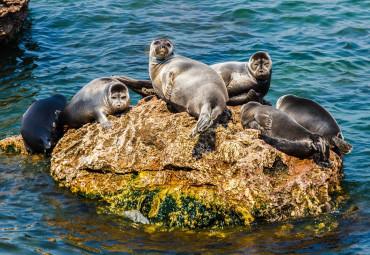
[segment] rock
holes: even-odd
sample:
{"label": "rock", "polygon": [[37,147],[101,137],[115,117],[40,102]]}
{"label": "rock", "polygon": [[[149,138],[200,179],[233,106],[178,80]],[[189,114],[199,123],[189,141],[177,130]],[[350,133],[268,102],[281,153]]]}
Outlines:
{"label": "rock", "polygon": [[2,0],[0,4],[0,43],[5,44],[12,40],[15,35],[20,29],[22,25],[28,14],[28,8],[29,0]]}
{"label": "rock", "polygon": [[24,145],[24,143],[21,135],[17,136],[13,136],[0,140],[0,149],[3,153],[10,154],[28,154],[28,153]]}
{"label": "rock", "polygon": [[142,99],[126,113],[118,117],[108,116],[115,128],[104,132],[96,123],[84,125],[81,129],[70,129],[57,144],[52,154],[51,163],[51,174],[55,180],[75,193],[88,198],[99,199],[108,203],[114,212],[138,211],[152,223],[168,227],[192,228],[215,227],[247,225],[257,220],[273,221],[319,214],[335,208],[336,204],[331,195],[340,190],[340,181],[342,177],[342,159],[332,151],[330,157],[332,167],[324,169],[308,159],[303,160],[289,156],[275,149],[258,138],[259,130],[243,130],[240,120],[240,107],[230,107],[232,119],[223,118],[218,125],[205,134],[193,139],[188,138],[196,124],[196,119],[185,113],[175,113],[170,111],[165,102],[154,97]]}

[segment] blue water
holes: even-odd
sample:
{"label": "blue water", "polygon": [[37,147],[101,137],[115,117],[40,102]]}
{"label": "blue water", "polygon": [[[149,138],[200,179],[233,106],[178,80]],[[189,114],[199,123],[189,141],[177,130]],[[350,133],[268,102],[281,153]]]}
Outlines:
{"label": "blue water", "polygon": [[[105,205],[75,196],[69,190],[59,187],[49,175],[49,160],[44,158],[0,155],[0,254],[73,254],[142,253],[151,254],[224,253],[233,254],[237,253],[370,254],[370,163],[370,107],[369,92],[370,0],[253,1],[162,1],[107,1],[31,0],[30,13],[15,44],[0,48],[0,138],[19,134],[21,116],[32,102],[56,92],[64,94],[69,99],[84,85],[95,78],[113,75],[125,75],[138,79],[148,79],[148,53],[150,42],[157,37],[166,37],[174,43],[176,53],[210,64],[226,61],[247,61],[254,52],[261,50],[269,52],[273,62],[272,88],[265,98],[274,104],[281,95],[290,93],[316,100],[335,116],[346,138],[355,148],[344,160],[343,201],[336,211],[320,216],[279,223],[257,223],[250,227],[218,230],[158,232],[147,226],[139,225],[106,212]],[[136,104],[140,96],[131,93],[132,104]]]}

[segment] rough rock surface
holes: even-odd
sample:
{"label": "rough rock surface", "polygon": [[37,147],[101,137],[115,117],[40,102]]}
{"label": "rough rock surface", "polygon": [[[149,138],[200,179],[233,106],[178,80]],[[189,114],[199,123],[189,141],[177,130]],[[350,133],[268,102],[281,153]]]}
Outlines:
{"label": "rough rock surface", "polygon": [[21,135],[17,136],[13,136],[0,140],[0,149],[3,153],[14,154],[28,154],[28,153],[25,146],[24,145],[23,140]]}
{"label": "rough rock surface", "polygon": [[127,112],[118,117],[108,116],[115,128],[104,132],[98,123],[88,124],[79,129],[70,129],[58,143],[52,154],[51,165],[51,174],[61,185],[80,195],[90,198],[105,200],[116,213],[128,210],[138,210],[153,223],[170,227],[196,228],[247,225],[258,219],[271,221],[317,214],[331,210],[336,206],[331,196],[340,189],[340,180],[342,176],[342,160],[335,153],[331,152],[330,160],[333,167],[324,169],[308,159],[303,160],[289,156],[277,150],[258,139],[259,131],[253,130],[243,130],[240,121],[240,107],[230,107],[232,119],[223,118],[223,122],[205,134],[193,139],[189,138],[197,120],[185,113],[176,113],[169,111],[166,103],[155,98],[142,100]]}
{"label": "rough rock surface", "polygon": [[8,43],[20,29],[22,25],[28,14],[28,8],[29,0],[2,0],[0,3],[0,43]]}

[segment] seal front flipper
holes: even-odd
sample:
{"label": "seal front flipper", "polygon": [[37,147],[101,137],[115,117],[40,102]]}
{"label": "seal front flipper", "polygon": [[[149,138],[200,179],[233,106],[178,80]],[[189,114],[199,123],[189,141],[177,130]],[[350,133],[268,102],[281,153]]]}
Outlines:
{"label": "seal front flipper", "polygon": [[331,139],[332,143],[335,144],[335,145],[341,152],[345,154],[349,154],[353,148],[353,146],[347,142],[346,142],[342,139],[336,136],[333,136]]}
{"label": "seal front flipper", "polygon": [[169,100],[171,96],[172,91],[174,84],[175,73],[172,71],[168,71],[162,75],[163,89],[163,93],[165,97],[165,98]]}
{"label": "seal front flipper", "polygon": [[254,118],[260,126],[261,126],[266,130],[270,130],[272,129],[272,125],[273,119],[272,117],[266,114],[260,113],[258,113],[254,115]]}
{"label": "seal front flipper", "polygon": [[112,129],[113,127],[112,123],[108,120],[105,114],[100,110],[96,110],[94,113],[94,115],[95,119],[99,122],[104,130],[108,129]]}

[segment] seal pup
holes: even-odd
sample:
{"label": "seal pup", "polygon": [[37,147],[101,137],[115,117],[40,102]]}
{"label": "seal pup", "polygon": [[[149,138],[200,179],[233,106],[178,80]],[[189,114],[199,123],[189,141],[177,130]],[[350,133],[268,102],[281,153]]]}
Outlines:
{"label": "seal pup", "polygon": [[55,94],[47,98],[36,101],[29,107],[23,115],[21,122],[21,134],[27,151],[31,153],[43,153],[47,154],[50,153],[57,142],[63,135],[63,130],[56,125],[56,119],[59,112],[62,111],[67,104],[66,98],[60,94]]}
{"label": "seal pup", "polygon": [[259,129],[261,132],[260,138],[277,149],[289,155],[302,158],[312,157],[322,163],[328,162],[329,154],[329,148],[326,139],[322,136],[311,132],[299,124],[287,114],[272,107],[255,102],[249,102],[241,107],[241,121],[244,128]]}
{"label": "seal pup", "polygon": [[193,132],[190,136],[192,138],[208,129],[223,111],[226,107],[226,103],[229,99],[225,84],[219,75],[212,68],[205,64],[173,53],[173,45],[169,40],[162,38],[153,40],[150,47],[149,71],[153,87],[158,97],[164,100],[174,107],[179,112],[187,112],[199,120]]}
{"label": "seal pup", "polygon": [[251,101],[257,101],[265,104],[272,105],[268,102],[263,100],[263,98],[268,92],[270,86],[272,71],[272,62],[268,53],[261,51],[255,53],[250,57],[249,62],[227,62],[215,64],[210,66],[221,76],[225,83],[230,99],[227,105],[241,105]]}
{"label": "seal pup", "polygon": [[115,79],[107,77],[103,77],[94,80],[85,85],[81,90],[77,92],[71,100],[59,115],[58,118],[58,123],[74,128],[78,128],[87,123],[93,122],[95,120],[99,122],[103,129],[110,129],[113,127],[111,123],[107,118],[107,115],[116,114],[122,112],[129,107],[130,99],[129,93],[127,87],[121,82]]}
{"label": "seal pup", "polygon": [[316,102],[312,100],[295,96],[296,95],[286,95],[279,98],[276,105],[277,109],[286,113],[290,116],[301,125],[312,132],[319,134],[325,137],[329,143],[330,149],[338,149],[342,153],[346,154],[350,153],[353,147],[349,143],[344,141],[344,138],[338,124],[332,115],[322,106]]}

